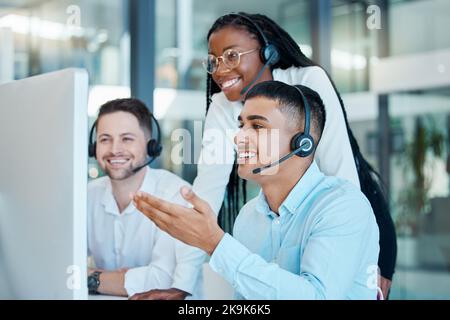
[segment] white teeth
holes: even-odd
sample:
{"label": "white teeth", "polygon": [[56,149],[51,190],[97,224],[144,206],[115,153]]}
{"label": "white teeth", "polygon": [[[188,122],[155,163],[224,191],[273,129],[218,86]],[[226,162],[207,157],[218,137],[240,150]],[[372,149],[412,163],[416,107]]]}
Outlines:
{"label": "white teeth", "polygon": [[256,153],[250,152],[242,152],[244,153],[239,153],[238,156],[240,159],[248,159],[256,157]]}
{"label": "white teeth", "polygon": [[235,78],[235,79],[230,80],[223,83],[222,84],[222,88],[228,88],[232,86],[238,82],[239,80],[239,78]]}
{"label": "white teeth", "polygon": [[127,162],[127,160],[110,160],[110,163],[113,164],[123,164]]}

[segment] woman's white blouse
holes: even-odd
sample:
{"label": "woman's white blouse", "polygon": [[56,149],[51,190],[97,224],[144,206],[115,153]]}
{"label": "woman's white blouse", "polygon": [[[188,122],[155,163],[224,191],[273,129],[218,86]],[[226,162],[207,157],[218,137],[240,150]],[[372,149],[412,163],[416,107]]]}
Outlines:
{"label": "woman's white blouse", "polygon": [[[202,198],[208,202],[217,214],[220,209],[235,157],[235,149],[233,139],[238,130],[238,118],[243,106],[241,102],[229,102],[222,91],[213,95],[209,111],[206,118],[201,151],[198,163],[198,174],[193,184],[194,191]],[[343,113],[337,96],[332,85],[323,69],[314,66],[300,68],[292,67],[285,70],[277,69],[273,70],[273,79],[279,81],[293,85],[299,84],[310,88],[320,95],[324,104],[326,112],[326,120],[323,133],[315,154],[315,160],[321,171],[327,175],[347,179],[359,188],[359,180],[345,124]]]}

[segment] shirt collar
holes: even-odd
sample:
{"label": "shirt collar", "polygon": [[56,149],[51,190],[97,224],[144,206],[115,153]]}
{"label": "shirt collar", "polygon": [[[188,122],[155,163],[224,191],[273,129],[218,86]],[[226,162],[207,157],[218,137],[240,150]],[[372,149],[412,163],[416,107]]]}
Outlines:
{"label": "shirt collar", "polygon": [[[102,198],[101,202],[104,207],[105,212],[115,215],[120,215],[118,207],[115,199],[112,192],[112,187],[110,178],[108,177],[105,189]],[[150,194],[154,194],[156,186],[156,179],[155,170],[148,168],[145,168],[146,172],[144,179],[141,186],[139,190]],[[122,215],[132,214],[132,213],[136,212],[136,208],[134,206],[131,202],[128,207],[123,211]]]}
{"label": "shirt collar", "polygon": [[[324,174],[320,171],[314,160],[306,171],[301,178],[290,192],[287,197],[280,206],[279,211],[280,217],[286,212],[294,215],[297,210],[310,193],[323,178]],[[264,194],[261,189],[257,199],[256,210],[261,213],[268,215],[274,215],[270,208],[267,202],[266,198]]]}
{"label": "shirt collar", "polygon": [[273,214],[269,206],[265,196],[262,190],[260,190],[259,194],[256,201],[256,210],[261,213],[269,216]]}
{"label": "shirt collar", "polygon": [[284,207],[289,213],[294,214],[303,202],[322,179],[323,179],[324,175],[319,169],[315,161],[313,161],[309,167],[288,195],[280,207],[280,211],[283,211]]}

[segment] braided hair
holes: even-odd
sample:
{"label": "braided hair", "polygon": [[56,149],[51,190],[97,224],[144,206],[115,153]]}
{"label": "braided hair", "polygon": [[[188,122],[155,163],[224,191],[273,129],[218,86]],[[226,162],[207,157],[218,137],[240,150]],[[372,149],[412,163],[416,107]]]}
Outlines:
{"label": "braided hair", "polygon": [[[378,263],[383,277],[391,279],[394,272],[397,250],[395,228],[390,213],[390,209],[380,176],[366,160],[363,156],[348,123],[347,114],[341,97],[328,73],[324,69],[338,98],[343,114],[359,178],[361,189],[371,204],[380,230],[380,255]],[[208,32],[207,38],[208,42],[211,34],[225,27],[231,26],[245,30],[256,37],[261,45],[264,46],[264,39],[254,25],[241,16],[245,16],[258,26],[270,43],[276,46],[280,55],[279,61],[271,66],[271,70],[279,68],[284,70],[290,67],[299,67],[320,66],[305,56],[293,38],[275,22],[263,14],[250,14],[241,12],[237,14],[228,14],[217,19]],[[237,165],[235,161],[227,187],[226,199],[219,213],[219,225],[226,226],[231,230],[240,207],[240,183],[242,186],[244,204],[246,201],[246,181],[239,178],[237,174]],[[207,73],[206,112],[208,112],[212,95],[221,91],[217,84],[213,81],[211,75]]]}

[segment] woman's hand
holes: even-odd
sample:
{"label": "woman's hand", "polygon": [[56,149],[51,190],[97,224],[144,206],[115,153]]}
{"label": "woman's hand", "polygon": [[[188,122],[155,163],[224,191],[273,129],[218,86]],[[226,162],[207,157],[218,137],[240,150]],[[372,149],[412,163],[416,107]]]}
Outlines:
{"label": "woman's hand", "polygon": [[211,256],[224,234],[223,230],[217,225],[217,218],[207,202],[201,199],[188,187],[182,187],[180,191],[182,195],[194,208],[189,208],[162,200],[143,192],[138,192],[133,198],[136,208],[154,222],[158,227],[172,236],[189,245],[197,247],[205,251],[209,255]]}

